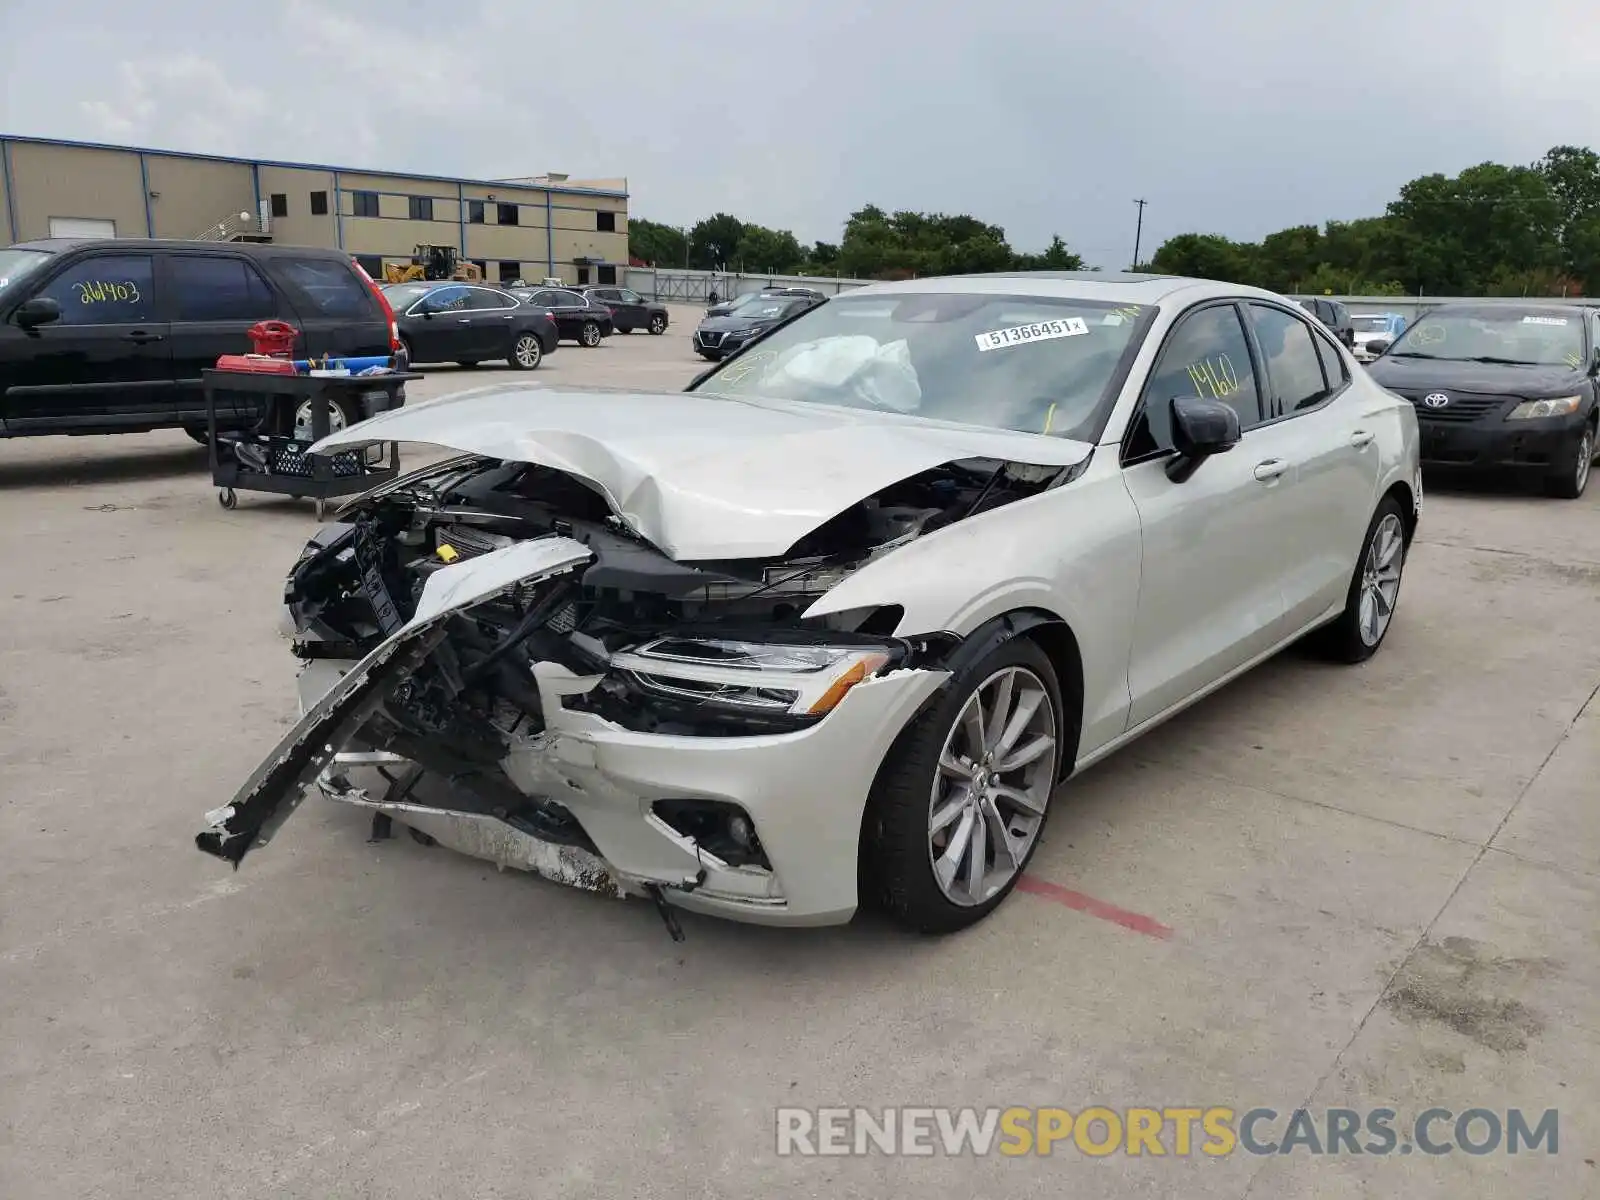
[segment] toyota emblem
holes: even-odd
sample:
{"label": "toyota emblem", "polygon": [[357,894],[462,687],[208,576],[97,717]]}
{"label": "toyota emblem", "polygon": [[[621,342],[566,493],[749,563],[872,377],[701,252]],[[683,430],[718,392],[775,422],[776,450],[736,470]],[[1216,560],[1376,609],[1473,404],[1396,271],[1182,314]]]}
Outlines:
{"label": "toyota emblem", "polygon": [[1449,404],[1450,400],[1448,394],[1436,392],[1426,395],[1423,400],[1424,405],[1433,409],[1443,408]]}

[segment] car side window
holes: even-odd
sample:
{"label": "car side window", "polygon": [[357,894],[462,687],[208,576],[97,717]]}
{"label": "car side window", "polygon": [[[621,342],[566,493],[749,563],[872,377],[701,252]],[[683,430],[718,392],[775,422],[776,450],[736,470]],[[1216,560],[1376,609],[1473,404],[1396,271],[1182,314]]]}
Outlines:
{"label": "car side window", "polygon": [[316,307],[317,315],[340,318],[369,318],[376,313],[376,305],[371,289],[346,262],[323,259],[284,258],[274,260],[278,265],[274,269],[293,283]]}
{"label": "car side window", "polygon": [[470,307],[469,301],[471,289],[456,287],[447,287],[434,290],[426,297],[423,307],[426,312],[449,312],[465,310]]}
{"label": "car side window", "polygon": [[633,304],[643,303],[643,298],[638,294],[632,291],[624,289],[619,294],[621,299],[624,303]]}
{"label": "car side window", "polygon": [[246,260],[217,255],[175,255],[170,259],[171,269],[170,280],[174,295],[174,318],[181,321],[258,320],[277,316],[276,299],[270,286]]}
{"label": "car side window", "polygon": [[1320,357],[1324,374],[1330,393],[1337,392],[1349,382],[1349,374],[1342,358],[1329,339],[1323,336],[1315,336],[1313,340]]}
{"label": "car side window", "polygon": [[475,311],[489,311],[506,309],[515,306],[516,302],[512,297],[487,289],[475,288],[468,290],[467,307]]}
{"label": "car side window", "polygon": [[1261,423],[1262,413],[1248,344],[1234,304],[1211,305],[1184,316],[1167,339],[1143,391],[1140,409],[1130,433],[1126,457],[1134,459],[1174,449],[1171,428],[1171,403],[1175,398],[1194,397],[1225,402],[1237,411],[1242,431]]}
{"label": "car side window", "polygon": [[1247,306],[1251,324],[1261,351],[1269,401],[1265,408],[1271,416],[1280,416],[1315,407],[1334,391],[1326,379],[1313,332],[1304,321],[1278,308],[1252,303]]}
{"label": "car side window", "polygon": [[121,324],[152,320],[156,314],[152,255],[94,255],[70,265],[41,289],[37,296],[55,300],[61,309],[60,325],[82,326]]}

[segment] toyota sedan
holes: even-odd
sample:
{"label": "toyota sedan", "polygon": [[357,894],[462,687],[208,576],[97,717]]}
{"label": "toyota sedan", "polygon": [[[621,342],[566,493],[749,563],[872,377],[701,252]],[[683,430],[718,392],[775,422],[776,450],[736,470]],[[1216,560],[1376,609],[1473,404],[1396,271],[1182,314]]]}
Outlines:
{"label": "toyota sedan", "polygon": [[323,440],[319,453],[393,440],[436,444],[453,455],[356,499],[306,546],[284,587],[304,715],[198,834],[199,848],[235,864],[271,839],[308,790],[406,824],[451,847],[609,895],[648,898],[673,928],[678,907],[764,924],[827,924],[876,903],[914,931],[950,932],[986,917],[1013,891],[1074,775],[1303,637],[1346,664],[1369,659],[1389,636],[1422,500],[1416,412],[1354,365],[1349,352],[1295,303],[1271,293],[1192,279],[1092,273],[999,275],[873,284],[814,308],[708,372],[685,392],[653,394],[495,386],[376,416]]}

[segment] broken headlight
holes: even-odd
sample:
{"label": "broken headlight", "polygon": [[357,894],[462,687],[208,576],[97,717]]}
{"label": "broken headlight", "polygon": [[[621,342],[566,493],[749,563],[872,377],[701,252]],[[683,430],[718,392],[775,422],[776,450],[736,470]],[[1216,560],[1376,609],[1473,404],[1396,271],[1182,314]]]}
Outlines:
{"label": "broken headlight", "polygon": [[642,692],[675,702],[747,713],[819,718],[834,709],[852,687],[879,672],[895,658],[886,646],[779,643],[679,636],[659,638],[611,656],[611,665]]}

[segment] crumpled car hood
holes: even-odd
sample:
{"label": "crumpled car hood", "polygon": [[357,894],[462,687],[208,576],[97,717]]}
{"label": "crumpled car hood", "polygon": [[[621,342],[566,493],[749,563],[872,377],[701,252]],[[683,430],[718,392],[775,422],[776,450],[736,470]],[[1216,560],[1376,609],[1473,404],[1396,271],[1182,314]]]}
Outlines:
{"label": "crumpled car hood", "polygon": [[562,470],[595,486],[635,531],[670,557],[684,561],[777,557],[832,517],[884,487],[954,460],[989,458],[1042,467],[1073,467],[1093,451],[1087,443],[1025,433],[986,429],[874,411],[693,393],[580,392],[530,385],[476,389],[384,412],[323,439],[311,449],[318,454],[390,440],[413,442]]}

